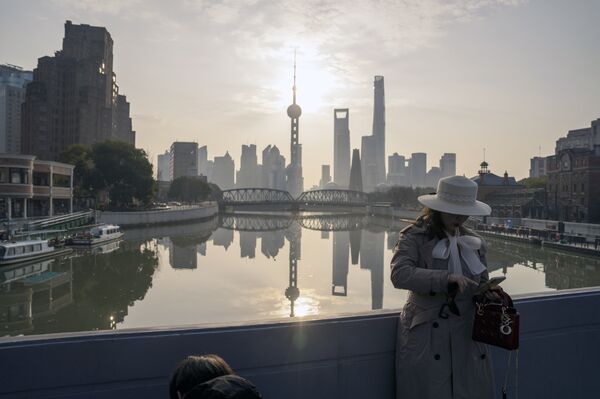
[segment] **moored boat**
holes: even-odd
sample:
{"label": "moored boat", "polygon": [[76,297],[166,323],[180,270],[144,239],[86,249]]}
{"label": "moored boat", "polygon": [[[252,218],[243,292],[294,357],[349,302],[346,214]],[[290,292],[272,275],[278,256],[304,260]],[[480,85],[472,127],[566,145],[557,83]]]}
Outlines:
{"label": "moored boat", "polygon": [[67,245],[80,246],[91,246],[116,240],[122,237],[124,233],[120,231],[120,226],[107,224],[108,225],[103,225],[97,226],[86,232],[80,233],[70,238],[66,241]]}
{"label": "moored boat", "polygon": [[47,258],[71,252],[72,250],[68,248],[56,247],[50,244],[48,240],[24,240],[26,241],[6,242],[0,243],[0,265],[12,264]]}

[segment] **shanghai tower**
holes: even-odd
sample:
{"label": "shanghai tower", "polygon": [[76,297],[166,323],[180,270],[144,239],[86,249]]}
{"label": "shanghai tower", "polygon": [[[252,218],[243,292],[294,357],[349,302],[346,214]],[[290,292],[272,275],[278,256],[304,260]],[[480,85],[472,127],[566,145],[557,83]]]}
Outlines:
{"label": "shanghai tower", "polygon": [[374,76],[374,99],[373,122],[372,134],[375,139],[375,157],[376,179],[375,185],[386,182],[385,161],[385,107],[384,84],[384,76]]}

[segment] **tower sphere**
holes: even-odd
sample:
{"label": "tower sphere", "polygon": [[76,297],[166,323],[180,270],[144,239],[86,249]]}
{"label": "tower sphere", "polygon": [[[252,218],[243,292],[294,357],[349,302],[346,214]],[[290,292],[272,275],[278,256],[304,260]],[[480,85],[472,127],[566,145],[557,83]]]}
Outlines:
{"label": "tower sphere", "polygon": [[298,118],[301,116],[302,112],[301,108],[300,106],[296,104],[291,104],[287,109],[287,115],[291,118]]}

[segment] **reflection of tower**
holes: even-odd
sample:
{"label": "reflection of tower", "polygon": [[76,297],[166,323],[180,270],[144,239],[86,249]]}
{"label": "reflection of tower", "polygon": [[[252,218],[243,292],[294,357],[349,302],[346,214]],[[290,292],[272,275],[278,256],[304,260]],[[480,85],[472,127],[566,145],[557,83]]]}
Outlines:
{"label": "reflection of tower", "polygon": [[396,231],[388,231],[387,242],[387,249],[392,251],[395,247],[399,239],[400,232]]}
{"label": "reflection of tower", "polygon": [[357,265],[359,261],[360,250],[362,233],[362,229],[357,229],[349,231],[351,253],[352,265]]}
{"label": "reflection of tower", "polygon": [[[349,256],[350,236],[347,231],[343,231],[339,232],[333,232],[333,247],[332,290],[332,295],[337,296],[347,296],[347,286],[348,266]],[[343,291],[336,290],[337,287],[342,287]]]}
{"label": "reflection of tower", "polygon": [[176,237],[171,238],[172,244],[169,254],[169,261],[173,269],[197,269],[197,261],[196,246],[193,244],[184,240],[181,240]]}
{"label": "reflection of tower", "polygon": [[360,265],[361,269],[369,269],[371,272],[372,307],[372,309],[381,309],[383,304],[383,280],[384,258],[384,250],[385,232],[379,232],[376,233],[365,230],[362,234],[362,240],[360,253]]}
{"label": "reflection of tower", "polygon": [[291,156],[290,163],[287,168],[287,188],[289,193],[295,198],[299,196],[303,191],[302,160],[301,146],[299,143],[299,118],[302,113],[300,106],[296,104],[296,60],[294,54],[293,103],[287,108],[287,114],[291,120]]}
{"label": "reflection of tower", "polygon": [[257,232],[241,231],[239,232],[240,246],[240,257],[242,258],[247,257],[251,259],[255,258],[255,252],[257,237]]}
{"label": "reflection of tower", "polygon": [[275,258],[278,254],[279,250],[284,246],[285,239],[283,231],[279,230],[277,231],[273,231],[261,233],[261,252],[268,258]]}
{"label": "reflection of tower", "polygon": [[297,262],[301,256],[301,228],[298,224],[294,224],[286,231],[289,244],[289,286],[286,288],[285,293],[286,298],[290,301],[290,317],[295,317],[294,309],[294,305],[299,296],[299,289],[297,286]]}
{"label": "reflection of tower", "polygon": [[223,246],[227,250],[233,241],[233,230],[224,229],[220,228],[214,232],[212,236],[213,240],[213,246]]}

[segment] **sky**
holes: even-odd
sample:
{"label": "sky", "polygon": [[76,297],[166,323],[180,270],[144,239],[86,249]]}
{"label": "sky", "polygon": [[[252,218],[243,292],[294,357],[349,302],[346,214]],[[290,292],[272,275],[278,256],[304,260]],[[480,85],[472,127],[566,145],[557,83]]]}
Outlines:
{"label": "sky", "polygon": [[528,176],[530,157],[553,154],[555,141],[572,129],[590,126],[591,121],[600,117],[600,23],[600,1],[582,0],[357,0],[350,2],[323,0],[166,0],[66,0],[26,1],[0,0],[0,62],[35,69],[38,59],[61,49],[65,21],[106,27],[114,41],[114,68],[121,93],[129,98],[137,146],[146,150],[153,161],[175,141],[195,141],[208,147],[209,159],[229,151],[238,167],[242,144],[256,144],[259,152],[269,144],[276,144],[289,162],[290,122],[285,110],[291,102],[293,55],[297,50],[298,102],[303,109],[300,125],[305,189],[319,183],[321,164],[333,164],[333,108],[350,108],[351,148],[360,148],[360,137],[372,133],[373,76],[385,76],[386,126],[386,155],[426,152],[428,167],[437,166],[444,151],[457,153],[457,174],[475,175],[485,152],[492,173],[508,173],[518,179]]}

